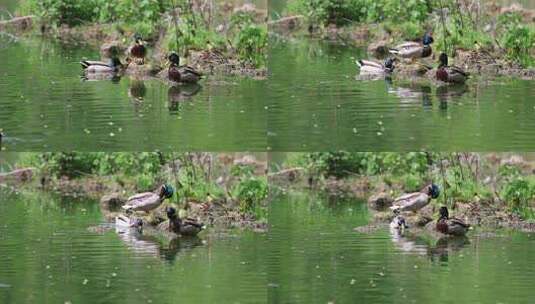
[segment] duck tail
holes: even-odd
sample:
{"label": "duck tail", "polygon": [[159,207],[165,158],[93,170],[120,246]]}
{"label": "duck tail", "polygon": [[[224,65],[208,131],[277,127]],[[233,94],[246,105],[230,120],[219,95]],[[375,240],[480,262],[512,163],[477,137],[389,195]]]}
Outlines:
{"label": "duck tail", "polygon": [[364,65],[363,61],[361,60],[357,60],[355,61],[358,66],[361,67]]}
{"label": "duck tail", "polygon": [[120,207],[127,212],[128,215],[128,212],[132,212],[133,210],[132,211],[133,206],[129,205],[124,205]]}
{"label": "duck tail", "polygon": [[81,65],[83,69],[87,69],[90,65],[90,63],[84,60],[80,62]]}
{"label": "duck tail", "polygon": [[397,55],[401,52],[397,49],[391,48],[393,49],[389,49],[389,53],[390,53],[394,55]]}
{"label": "duck tail", "polygon": [[391,211],[392,210],[395,214],[395,212],[400,211],[400,207],[398,206],[391,206],[389,207]]}

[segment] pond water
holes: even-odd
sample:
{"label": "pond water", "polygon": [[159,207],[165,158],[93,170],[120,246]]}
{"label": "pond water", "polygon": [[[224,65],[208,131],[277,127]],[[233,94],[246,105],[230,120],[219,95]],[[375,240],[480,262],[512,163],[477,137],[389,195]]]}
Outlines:
{"label": "pond water", "polygon": [[0,303],[33,303],[38,302],[59,303],[263,303],[267,297],[266,282],[266,235],[252,232],[209,232],[196,239],[169,243],[156,238],[117,233],[113,230],[107,230],[98,203],[87,201],[53,197],[39,193],[14,194],[0,189]]}
{"label": "pond water", "polygon": [[269,236],[270,249],[268,270],[269,302],[274,303],[490,303],[529,303],[535,301],[531,277],[535,270],[535,234],[504,232],[492,237],[472,231],[466,240],[433,240],[418,236],[395,238],[385,229],[369,234],[354,232],[353,228],[367,224],[369,215],[364,202],[356,200],[329,199],[319,195],[291,193],[275,197],[272,202],[270,212],[271,229]]}
{"label": "pond water", "polygon": [[369,151],[397,151],[427,149],[446,151],[472,150],[515,151],[535,149],[535,121],[535,81],[504,79],[490,79],[473,78],[466,86],[449,86],[443,87],[408,82],[401,79],[370,81],[356,80],[358,70],[355,64],[356,58],[368,58],[364,50],[316,40],[280,40],[274,37],[270,42],[269,66],[271,77],[269,83],[268,145],[275,151],[286,151],[338,149]]}
{"label": "pond water", "polygon": [[98,51],[85,47],[66,46],[37,38],[14,40],[7,36],[0,35],[0,57],[10,59],[3,61],[0,70],[0,128],[7,135],[2,144],[4,149],[14,151],[70,150],[111,151],[181,150],[226,151],[266,150],[266,136],[265,81],[238,77],[211,76],[201,82],[200,87],[192,86],[173,88],[158,80],[143,81],[128,77],[124,77],[115,81],[82,81],[79,62],[83,58],[99,58]]}

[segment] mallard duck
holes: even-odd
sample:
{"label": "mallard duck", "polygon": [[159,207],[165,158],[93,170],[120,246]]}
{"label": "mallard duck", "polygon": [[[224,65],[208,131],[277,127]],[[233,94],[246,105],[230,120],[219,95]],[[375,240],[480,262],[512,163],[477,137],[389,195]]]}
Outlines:
{"label": "mallard duck", "polygon": [[80,63],[83,69],[86,74],[113,74],[118,72],[125,68],[125,67],[121,62],[118,57],[114,56],[108,62],[100,61],[82,60]]}
{"label": "mallard duck", "polygon": [[462,236],[466,234],[470,227],[471,226],[460,219],[456,218],[450,218],[448,209],[443,205],[439,210],[440,216],[436,224],[436,230],[441,233],[449,235]]}
{"label": "mallard duck", "polygon": [[395,210],[404,211],[411,211],[415,212],[420,209],[424,207],[430,203],[431,199],[435,199],[439,197],[440,191],[438,185],[432,184],[425,187],[419,192],[411,193],[403,195],[395,199],[392,206],[390,208],[395,211]]}
{"label": "mallard duck", "polygon": [[143,43],[141,35],[137,32],[134,36],[134,44],[129,48],[129,52],[128,52],[133,58],[136,62],[139,66],[140,65],[144,64],[144,60],[147,52],[147,50]]}
{"label": "mallard duck", "polygon": [[180,66],[180,59],[179,55],[175,53],[171,53],[168,57],[170,64],[168,71],[168,79],[174,82],[185,83],[197,83],[201,79],[202,75],[201,73],[197,71],[193,68],[189,66]]}
{"label": "mallard duck", "polygon": [[394,64],[395,59],[393,58],[387,58],[382,65],[381,63],[375,61],[369,60],[357,60],[356,63],[360,68],[360,74],[388,74],[393,72],[395,67]]}
{"label": "mallard duck", "polygon": [[143,211],[148,212],[158,207],[165,199],[173,196],[174,190],[172,186],[166,184],[159,187],[158,193],[150,192],[140,193],[128,198],[126,204],[122,206],[123,209],[129,211]]}
{"label": "mallard duck", "polygon": [[424,58],[428,57],[432,54],[432,50],[431,45],[434,41],[430,33],[425,33],[423,37],[421,42],[406,42],[399,45],[389,50],[390,53],[399,56],[403,58],[408,58],[412,59],[419,58]]}
{"label": "mallard duck", "polygon": [[469,76],[469,74],[464,71],[460,68],[455,66],[448,66],[448,57],[445,53],[441,53],[439,57],[440,64],[439,65],[436,72],[436,79],[445,82],[459,84],[464,84]]}
{"label": "mallard duck", "polygon": [[175,208],[171,207],[166,207],[166,213],[169,220],[162,223],[157,227],[161,230],[171,232],[185,236],[196,236],[204,227],[202,223],[200,223],[194,219],[188,218],[181,220]]}
{"label": "mallard duck", "polygon": [[118,215],[115,219],[115,223],[117,228],[122,229],[128,229],[132,228],[134,229],[141,230],[143,227],[143,222],[141,218],[128,217],[124,215]]}
{"label": "mallard duck", "polygon": [[394,212],[395,216],[391,222],[390,225],[390,229],[396,230],[398,231],[402,231],[407,228],[408,228],[408,226],[405,219],[400,213],[399,209],[395,209]]}

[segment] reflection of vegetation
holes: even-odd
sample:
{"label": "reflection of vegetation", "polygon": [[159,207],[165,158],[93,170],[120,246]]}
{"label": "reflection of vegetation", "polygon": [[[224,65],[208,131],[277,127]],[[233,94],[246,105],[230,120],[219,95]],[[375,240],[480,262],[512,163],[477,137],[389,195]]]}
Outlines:
{"label": "reflection of vegetation", "polygon": [[497,162],[492,155],[487,158],[480,154],[472,153],[438,153],[416,152],[407,153],[385,152],[381,153],[363,152],[323,152],[319,153],[311,153],[293,154],[285,165],[304,167],[308,176],[315,177],[357,178],[366,177],[372,184],[386,186],[403,191],[415,191],[431,181],[439,185],[443,192],[441,199],[442,203],[452,205],[456,202],[495,204],[519,215],[525,219],[535,218],[535,179],[529,174],[529,163],[521,162],[509,164],[507,158]]}

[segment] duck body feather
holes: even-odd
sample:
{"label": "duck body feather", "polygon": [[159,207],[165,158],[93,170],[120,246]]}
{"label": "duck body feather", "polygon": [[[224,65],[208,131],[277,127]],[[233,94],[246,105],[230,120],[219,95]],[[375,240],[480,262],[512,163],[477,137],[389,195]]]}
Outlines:
{"label": "duck body feather", "polygon": [[442,66],[444,67],[439,67],[436,72],[436,78],[441,81],[449,83],[464,84],[469,76],[469,74],[464,71],[460,68],[455,66]]}
{"label": "duck body feather", "polygon": [[430,203],[432,197],[427,194],[419,192],[414,192],[416,193],[411,193],[403,195],[395,199],[393,203],[391,208],[392,210],[407,211],[416,211],[424,207]]}
{"label": "duck body feather", "polygon": [[428,57],[432,54],[432,50],[431,46],[427,45],[423,45],[417,42],[408,42],[401,44],[390,50],[391,54],[397,55],[403,58],[424,58]]}
{"label": "duck body feather", "polygon": [[356,61],[356,64],[359,66],[360,70],[360,74],[380,74],[391,73],[394,69],[393,65],[390,65],[390,68],[381,63],[374,61],[361,59]]}
{"label": "duck body feather", "polygon": [[162,204],[163,200],[158,194],[151,192],[146,192],[144,193],[140,193],[133,196],[129,197],[125,205],[121,207],[126,210],[139,211],[143,211],[147,212],[156,208]]}
{"label": "duck body feather", "polygon": [[186,236],[196,236],[199,232],[203,230],[203,224],[198,222],[197,220],[189,218],[186,218],[183,222],[181,227],[180,228],[180,234]]}
{"label": "duck body feather", "polygon": [[80,63],[85,73],[114,73],[118,72],[121,65],[120,61],[116,59],[115,61],[111,60],[110,61],[110,62],[99,61],[87,60],[82,60]]}
{"label": "duck body feather", "polygon": [[436,230],[444,234],[458,236],[464,236],[467,232],[470,226],[460,219],[456,218],[441,218],[437,221],[436,226]]}

